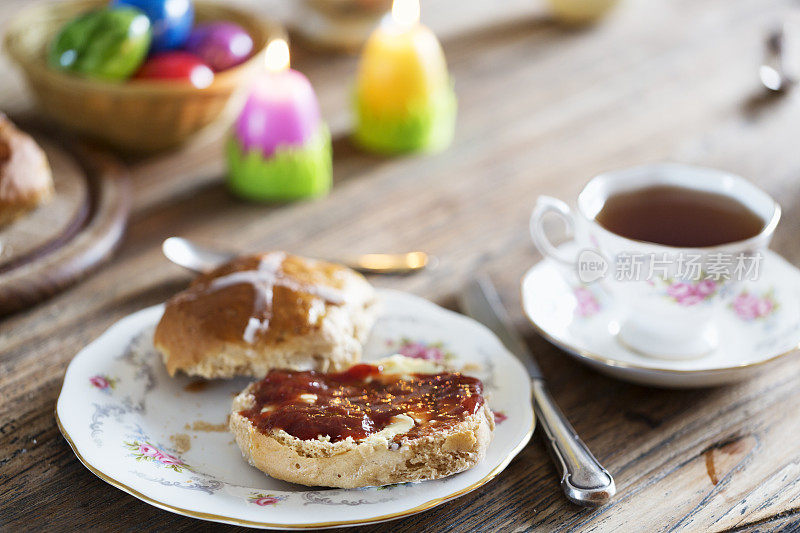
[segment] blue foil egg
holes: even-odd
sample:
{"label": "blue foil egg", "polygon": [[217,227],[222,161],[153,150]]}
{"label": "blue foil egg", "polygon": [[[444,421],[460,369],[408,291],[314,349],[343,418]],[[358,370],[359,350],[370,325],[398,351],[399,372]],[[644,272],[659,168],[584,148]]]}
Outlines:
{"label": "blue foil egg", "polygon": [[175,49],[183,46],[191,31],[194,21],[194,8],[192,0],[113,0],[110,6],[133,6],[144,12],[150,20],[153,38],[151,52],[156,52]]}

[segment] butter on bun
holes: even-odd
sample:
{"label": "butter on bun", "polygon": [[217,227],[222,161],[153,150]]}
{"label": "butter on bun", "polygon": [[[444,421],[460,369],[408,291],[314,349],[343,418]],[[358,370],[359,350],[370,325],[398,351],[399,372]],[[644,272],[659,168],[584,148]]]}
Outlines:
{"label": "butter on bun", "polygon": [[207,274],[200,275],[186,290],[169,299],[154,335],[154,345],[162,354],[168,373],[173,376],[180,371],[190,375],[208,378],[226,378],[240,375],[262,377],[272,368],[329,371],[343,370],[359,360],[364,342],[374,321],[374,290],[363,276],[344,266],[295,256],[280,251],[239,257]]}
{"label": "butter on bun", "polygon": [[482,395],[482,385],[479,380],[446,370],[429,362],[396,355],[387,359],[353,366],[345,372],[335,374],[273,370],[262,380],[251,385],[234,399],[229,426],[244,457],[249,463],[274,478],[305,485],[349,488],[436,479],[469,469],[482,460],[491,441],[495,425],[493,415]]}

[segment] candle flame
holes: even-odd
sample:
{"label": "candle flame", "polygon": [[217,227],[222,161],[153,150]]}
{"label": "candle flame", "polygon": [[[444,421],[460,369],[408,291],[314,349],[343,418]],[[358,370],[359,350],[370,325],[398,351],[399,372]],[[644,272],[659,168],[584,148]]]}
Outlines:
{"label": "candle flame", "polygon": [[279,72],[288,69],[290,64],[290,54],[287,42],[283,39],[276,39],[269,42],[265,52],[265,56],[266,68],[272,72]]}
{"label": "candle flame", "polygon": [[418,23],[420,19],[420,5],[419,0],[394,0],[392,7],[392,19],[398,24],[405,27],[411,27]]}

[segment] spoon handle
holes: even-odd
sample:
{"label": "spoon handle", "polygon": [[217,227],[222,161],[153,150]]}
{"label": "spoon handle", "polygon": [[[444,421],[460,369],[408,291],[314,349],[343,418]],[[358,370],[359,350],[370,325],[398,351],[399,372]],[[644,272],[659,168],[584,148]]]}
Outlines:
{"label": "spoon handle", "polygon": [[[182,237],[169,237],[162,243],[162,251],[169,260],[178,265],[198,273],[208,272],[221,265],[234,259],[237,254],[204,247]],[[334,260],[363,273],[372,274],[405,274],[418,271],[436,264],[435,258],[423,252],[410,252],[398,254],[364,254],[348,260]]]}

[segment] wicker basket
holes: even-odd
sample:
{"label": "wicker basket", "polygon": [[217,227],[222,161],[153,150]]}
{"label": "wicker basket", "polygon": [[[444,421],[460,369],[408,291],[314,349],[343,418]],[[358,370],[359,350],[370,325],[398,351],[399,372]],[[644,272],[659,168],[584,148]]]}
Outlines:
{"label": "wicker basket", "polygon": [[61,3],[37,5],[23,10],[9,24],[4,43],[8,53],[22,69],[41,109],[61,125],[125,151],[155,151],[179,145],[221,116],[228,105],[234,107],[241,101],[241,89],[263,66],[263,54],[269,39],[285,35],[283,29],[276,24],[230,6],[200,1],[195,6],[198,21],[227,20],[240,24],[253,37],[255,53],[245,63],[216,75],[213,84],[201,90],[188,84],[140,80],[115,83],[97,81],[48,68],[46,61],[46,51],[51,40],[64,24],[78,14],[106,4],[108,0],[69,0]]}

